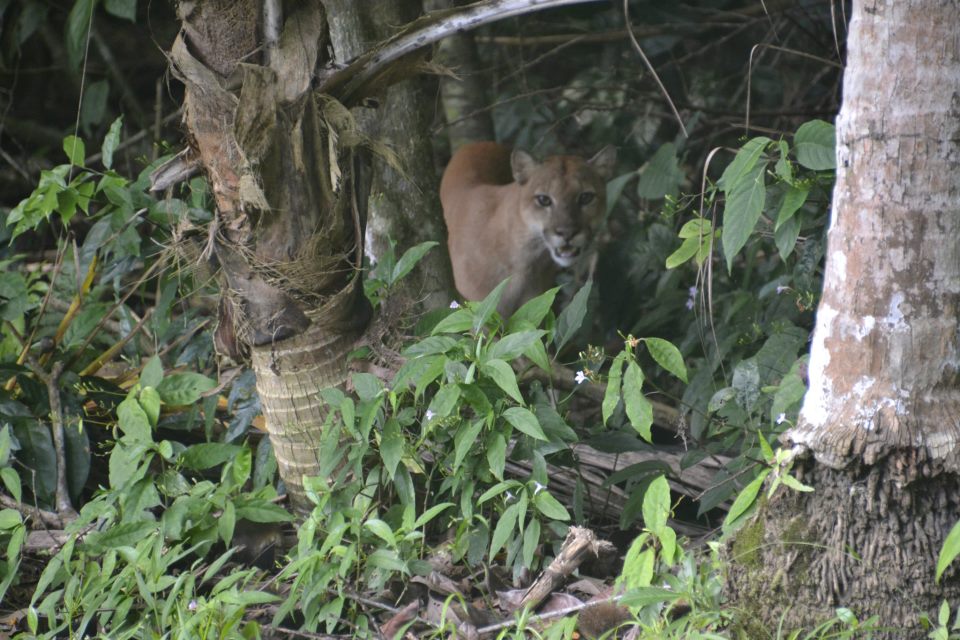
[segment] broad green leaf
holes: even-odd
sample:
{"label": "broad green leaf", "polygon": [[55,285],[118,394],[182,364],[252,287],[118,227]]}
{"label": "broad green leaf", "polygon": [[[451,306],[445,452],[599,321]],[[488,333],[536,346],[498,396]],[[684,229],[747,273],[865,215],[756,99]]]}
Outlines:
{"label": "broad green leaf", "polygon": [[225,546],[230,547],[232,541],[236,523],[236,512],[234,504],[228,500],[224,506],[222,512],[216,521],[218,537],[224,542]]}
{"label": "broad green leaf", "polygon": [[550,359],[547,353],[545,345],[540,341],[533,341],[524,352],[524,355],[540,368],[545,371],[551,371],[551,366]]}
{"label": "broad green leaf", "polygon": [[471,328],[473,321],[473,316],[469,310],[461,308],[455,311],[437,323],[431,332],[432,335],[443,333],[462,333]]}
{"label": "broad green leaf", "polygon": [[733,189],[727,193],[723,217],[722,244],[729,272],[736,255],[745,245],[753,231],[763,211],[766,194],[765,176],[767,163],[761,163],[739,181]]}
{"label": "broad green leaf", "polygon": [[505,288],[511,278],[507,278],[493,289],[484,299],[475,305],[474,310],[473,322],[472,326],[474,333],[478,333],[496,309]]}
{"label": "broad green leaf", "polygon": [[375,535],[392,547],[395,548],[397,545],[397,540],[391,527],[384,521],[376,518],[372,518],[364,522],[364,527],[371,531]]}
{"label": "broad green leaf", "polygon": [[178,461],[185,467],[195,470],[203,470],[218,466],[237,457],[243,448],[242,446],[215,442],[201,443],[189,447],[179,456]]}
{"label": "broad green leaf", "polygon": [[643,374],[638,364],[634,360],[627,363],[626,372],[623,379],[623,397],[627,416],[631,424],[641,437],[649,443],[652,439],[651,429],[653,421],[652,405],[642,392]]}
{"label": "broad green leaf", "polygon": [[139,403],[148,417],[151,428],[156,428],[160,413],[161,400],[159,395],[155,388],[147,386],[141,389],[139,396]]}
{"label": "broad green leaf", "polygon": [[800,492],[813,492],[814,488],[801,482],[794,476],[787,474],[780,475],[781,482],[792,490]]}
{"label": "broad green leaf", "polygon": [[427,355],[431,355],[445,353],[458,344],[459,340],[450,336],[432,335],[408,347],[403,353],[406,357],[410,358],[421,357]]}
{"label": "broad green leaf", "polygon": [[486,454],[487,461],[491,472],[495,478],[502,481],[505,467],[506,453],[506,442],[502,434],[494,432],[490,434],[487,439]]}
{"label": "broad green leaf", "polygon": [[280,505],[264,501],[259,501],[254,503],[237,506],[236,511],[237,517],[253,522],[262,523],[270,523],[289,522],[294,520],[294,516],[287,511]]}
{"label": "broad green leaf", "polygon": [[16,502],[21,502],[22,498],[22,490],[21,483],[18,473],[10,466],[6,467],[0,468],[0,476],[6,489]]}
{"label": "broad green leaf", "polygon": [[677,548],[677,540],[676,533],[670,526],[665,526],[656,534],[661,544],[661,560],[669,565],[673,564]]}
{"label": "broad green leaf", "polygon": [[509,361],[514,359],[523,354],[532,343],[538,341],[546,332],[542,330],[529,330],[516,333],[510,333],[494,343],[488,350],[487,355],[489,358]]}
{"label": "broad green leaf", "polygon": [[65,41],[69,66],[74,70],[78,69],[84,54],[94,8],[98,0],[76,0],[67,17],[66,28],[66,36]]}
{"label": "broad green leaf", "polygon": [[[357,394],[361,401],[367,402],[372,400],[383,391],[384,386],[380,379],[371,374],[363,372],[354,372],[351,377],[352,382]],[[350,420],[348,424],[353,423]]]}
{"label": "broad green leaf", "polygon": [[640,587],[647,587],[651,584],[654,574],[655,556],[653,548],[648,544],[649,534],[644,533],[637,537],[631,545],[625,557],[621,576],[624,586],[628,589],[634,589]]}
{"label": "broad green leaf", "polygon": [[668,195],[676,196],[685,177],[679,165],[675,146],[671,141],[662,145],[648,161],[638,181],[637,192],[638,197],[648,199],[661,199]]}
{"label": "broad green leaf", "polygon": [[533,501],[538,511],[548,518],[555,520],[566,521],[570,519],[570,515],[564,506],[553,496],[546,490],[540,490],[534,497]]}
{"label": "broad green leaf", "polygon": [[439,244],[437,241],[426,241],[408,249],[396,264],[392,271],[390,284],[394,283],[407,275],[426,254],[431,249]]}
{"label": "broad green leaf", "polygon": [[150,418],[135,397],[129,396],[120,403],[117,408],[118,426],[128,439],[140,442],[152,442]]}
{"label": "broad green leaf", "polygon": [[606,189],[606,212],[609,213],[613,208],[620,197],[627,183],[637,175],[637,171],[635,170],[616,177],[607,182]]}
{"label": "broad green leaf", "polygon": [[169,375],[157,386],[157,390],[164,402],[169,405],[189,405],[199,400],[202,394],[216,387],[215,381],[201,374],[193,372],[186,372]]}
{"label": "broad green leaf", "polygon": [[84,167],[84,162],[86,155],[84,141],[77,136],[71,135],[64,138],[63,145],[63,149],[67,157],[70,164],[80,167]]}
{"label": "broad green leaf", "polygon": [[727,167],[718,182],[718,186],[729,195],[731,191],[737,188],[738,184],[747,179],[754,170],[761,155],[771,141],[768,137],[761,136],[752,139],[745,143],[737,153],[733,161]]}
{"label": "broad green leaf", "polygon": [[152,521],[140,521],[116,524],[105,530],[88,533],[83,540],[83,545],[94,550],[102,550],[130,546],[135,546],[151,535],[158,531],[159,523]]}
{"label": "broad green leaf", "polygon": [[781,258],[784,261],[789,257],[795,248],[801,227],[800,221],[798,217],[792,217],[783,224],[777,227],[774,233],[774,240]]}
{"label": "broad green leaf", "polygon": [[670,511],[671,501],[669,483],[663,475],[659,475],[648,486],[644,495],[642,509],[644,524],[646,528],[658,536],[666,527]]}
{"label": "broad green leaf", "polygon": [[144,387],[152,387],[156,388],[162,381],[164,372],[162,362],[158,356],[153,356],[144,365],[140,375],[140,384]]}
{"label": "broad green leaf", "polygon": [[507,363],[502,360],[491,359],[485,362],[480,365],[480,372],[490,378],[505,392],[513,399],[520,403],[523,402],[514,371]]}
{"label": "broad green leaf", "polygon": [[712,224],[710,220],[706,218],[701,218],[697,217],[686,222],[678,233],[678,237],[685,239],[692,238],[699,238],[712,234]]}
{"label": "broad green leaf", "polygon": [[683,597],[683,594],[672,590],[658,587],[650,587],[648,586],[631,589],[624,594],[620,601],[621,606],[636,608],[641,608],[656,604],[673,602]]}
{"label": "broad green leaf", "polygon": [[454,454],[453,473],[457,471],[465,458],[472,451],[477,438],[483,426],[484,421],[481,419],[477,419],[467,425],[461,425],[454,437]]}
{"label": "broad green leaf", "polygon": [[432,411],[435,417],[441,419],[449,415],[455,406],[461,395],[461,388],[457,385],[446,385],[440,388],[435,395],[429,406],[429,411]]}
{"label": "broad green leaf", "polygon": [[827,170],[836,168],[835,143],[836,135],[834,125],[821,120],[812,120],[799,127],[794,138],[794,146],[799,164],[811,170]]}
{"label": "broad green leaf", "polygon": [[782,225],[794,217],[794,215],[805,202],[809,194],[809,187],[798,187],[790,185],[785,193],[780,207],[775,225],[775,230],[779,229]]}
{"label": "broad green leaf", "polygon": [[785,140],[780,139],[777,143],[779,153],[779,157],[775,165],[775,173],[786,182],[793,183],[793,168],[788,156],[789,152],[789,147]]}
{"label": "broad green leaf", "polygon": [[517,524],[519,504],[515,503],[506,508],[498,521],[492,536],[489,557],[491,562],[496,554],[513,534]]}
{"label": "broad green leaf", "polygon": [[0,510],[0,531],[7,532],[23,524],[22,516],[16,510],[10,509]]}
{"label": "broad green leaf", "polygon": [[945,540],[939,553],[936,568],[936,575],[935,579],[938,584],[941,577],[946,568],[953,562],[960,553],[960,522],[957,522],[950,531]]}
{"label": "broad green leaf", "polygon": [[503,416],[511,425],[519,431],[529,436],[539,440],[547,441],[548,439],[544,433],[535,415],[527,409],[519,407],[512,407],[503,412]]}
{"label": "broad green leaf", "polygon": [[754,503],[766,477],[770,474],[771,470],[767,467],[752,481],[742,490],[734,501],[723,523],[723,529],[727,532],[736,522]]}
{"label": "broad green leaf", "polygon": [[621,389],[623,369],[627,356],[627,352],[622,352],[614,358],[609,371],[607,385],[604,397],[602,403],[602,416],[603,424],[606,424],[616,408],[621,396]]}
{"label": "broad green leaf", "polygon": [[429,508],[417,518],[413,525],[412,529],[420,529],[432,520],[443,511],[455,505],[450,502],[445,502],[443,503],[437,504]]}
{"label": "broad green leaf", "polygon": [[385,469],[390,477],[393,477],[402,458],[404,447],[404,442],[399,423],[395,418],[389,418],[384,425],[380,445],[380,456],[383,461]]}
{"label": "broad green leaf", "polygon": [[104,7],[107,12],[114,16],[135,22],[136,16],[137,0],[104,0]]}
{"label": "broad green leaf", "polygon": [[680,350],[670,342],[660,338],[645,338],[643,340],[647,347],[651,355],[657,363],[667,371],[671,373],[685,383],[688,382],[686,370]]}
{"label": "broad green leaf", "polygon": [[477,504],[481,505],[490,499],[511,489],[518,488],[524,486],[518,481],[514,480],[500,481],[483,493],[477,500]]}
{"label": "broad green leaf", "polygon": [[558,352],[580,329],[587,311],[587,304],[592,289],[593,281],[589,279],[575,295],[568,306],[562,311],[558,319],[555,338],[556,348]]}
{"label": "broad green leaf", "polygon": [[681,246],[666,258],[665,263],[665,268],[672,269],[677,267],[687,262],[695,255],[696,255],[701,244],[700,238],[687,238],[682,242]]}
{"label": "broad green leaf", "polygon": [[109,80],[103,79],[88,84],[84,91],[83,99],[80,110],[80,125],[83,130],[87,131],[100,126],[106,116],[110,87]]}
{"label": "broad green leaf", "polygon": [[511,334],[519,329],[530,328],[539,326],[551,309],[556,296],[560,287],[555,287],[539,295],[523,304],[513,315],[510,319],[508,325],[508,330]]}

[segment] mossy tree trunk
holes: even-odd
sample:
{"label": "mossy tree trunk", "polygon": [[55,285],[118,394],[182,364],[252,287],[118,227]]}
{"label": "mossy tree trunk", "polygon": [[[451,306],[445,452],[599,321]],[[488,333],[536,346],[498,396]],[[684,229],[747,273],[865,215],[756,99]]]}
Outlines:
{"label": "mossy tree trunk", "polygon": [[934,581],[936,558],[947,532],[960,517],[960,387],[956,384],[960,363],[960,53],[960,4],[927,0],[855,0],[850,28],[842,107],[837,123],[837,175],[822,301],[819,305],[809,368],[809,387],[798,422],[782,439],[799,454],[813,454],[802,465],[814,494],[787,493],[764,504],[755,520],[741,531],[734,546],[731,593],[736,603],[771,630],[783,619],[786,628],[809,627],[833,614],[834,606],[850,607],[861,619],[874,614],[895,631],[874,637],[925,638],[918,615],[935,612],[941,601],[960,602],[960,581],[952,570],[938,586]]}

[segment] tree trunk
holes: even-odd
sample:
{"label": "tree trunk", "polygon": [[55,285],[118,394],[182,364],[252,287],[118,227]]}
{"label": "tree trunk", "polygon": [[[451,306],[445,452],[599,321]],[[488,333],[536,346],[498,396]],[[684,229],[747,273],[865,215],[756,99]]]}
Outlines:
{"label": "tree trunk", "polygon": [[[387,248],[390,240],[395,241],[398,258],[407,248],[432,239],[440,244],[427,254],[402,285],[402,294],[414,312],[449,304],[453,290],[452,274],[445,244],[446,233],[438,196],[438,181],[431,139],[434,105],[435,81],[423,75],[416,75],[384,88],[381,107],[375,111],[365,108],[356,109],[355,113],[367,133],[397,152],[400,166],[396,167],[382,159],[374,163],[366,235],[366,253],[376,262]],[[335,23],[334,51],[338,61],[348,61],[366,52],[372,43],[384,41],[396,34],[398,28],[414,21],[422,13],[420,0],[373,0],[361,6],[351,0],[322,0]]]}
{"label": "tree trunk", "polygon": [[269,64],[259,64],[258,41],[260,3],[225,1],[181,5],[183,30],[170,52],[175,71],[185,85],[184,121],[214,194],[217,214],[209,235],[212,249],[222,269],[230,316],[239,341],[249,346],[265,417],[282,478],[295,508],[307,507],[301,478],[317,473],[317,449],[327,412],[317,393],[324,388],[344,384],[346,357],[370,315],[361,287],[358,243],[365,194],[358,178],[359,156],[353,149],[364,141],[348,111],[334,100],[311,93],[312,74],[325,47],[326,21],[319,3],[301,3],[287,19]]}
{"label": "tree trunk", "polygon": [[870,0],[854,2],[842,107],[837,123],[837,174],[822,300],[818,310],[809,370],[810,385],[797,426],[783,436],[798,452],[809,451],[816,459],[806,480],[815,484],[815,494],[790,494],[765,504],[758,518],[741,531],[733,548],[737,567],[731,581],[736,601],[769,626],[785,616],[785,628],[808,626],[831,615],[833,606],[848,606],[861,618],[878,613],[881,624],[898,629],[886,638],[923,638],[917,615],[935,610],[944,597],[955,606],[960,595],[957,578],[948,574],[941,586],[934,583],[935,560],[945,535],[960,516],[959,449],[960,390],[957,385],[960,350],[957,329],[960,311],[960,121],[960,4],[919,0]]}

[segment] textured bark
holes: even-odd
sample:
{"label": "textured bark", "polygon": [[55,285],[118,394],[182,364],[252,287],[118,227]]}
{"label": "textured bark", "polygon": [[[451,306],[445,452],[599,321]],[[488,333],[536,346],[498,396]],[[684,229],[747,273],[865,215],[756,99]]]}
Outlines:
{"label": "textured bark", "polygon": [[231,321],[238,340],[250,347],[268,428],[281,474],[295,508],[307,507],[301,477],[317,473],[317,452],[327,412],[317,396],[321,388],[341,385],[345,378],[345,358],[370,315],[360,287],[358,234],[363,224],[364,189],[357,177],[358,155],[353,150],[364,142],[347,110],[337,102],[311,93],[311,78],[324,49],[325,17],[319,3],[300,3],[286,22],[269,65],[260,64],[255,48],[260,3],[182,5],[184,29],[170,52],[175,71],[185,85],[184,121],[214,194],[217,216],[210,231],[211,247],[221,265]]}
{"label": "textured bark", "polygon": [[[444,114],[447,122],[446,131],[452,151],[467,143],[494,139],[494,127],[490,109],[491,102],[484,77],[480,74],[480,65],[473,32],[465,32],[443,40],[437,48],[437,61],[453,73],[456,77],[443,77],[440,82]],[[451,0],[428,0],[427,5],[431,11],[451,8],[457,4]]]}
{"label": "textured bark", "polygon": [[762,508],[758,516],[739,533],[732,554],[731,594],[736,606],[771,629],[784,617],[784,628],[809,627],[833,615],[833,606],[850,607],[861,620],[875,613],[890,631],[873,637],[926,638],[917,618],[923,611],[932,614],[943,599],[955,604],[960,593],[956,572],[940,585],[934,583],[935,558],[950,528],[960,516],[958,466],[960,395],[956,382],[960,356],[957,328],[960,311],[960,60],[960,3],[926,0],[869,0],[854,2],[842,107],[837,123],[837,170],[823,296],[819,307],[810,360],[810,385],[797,426],[782,438],[799,453],[810,451],[816,457],[807,479],[815,488],[814,494],[790,494]]}
{"label": "textured bark", "polygon": [[960,468],[960,421],[960,389],[957,385],[960,350],[957,333],[960,310],[960,114],[960,7],[956,2],[892,1],[855,2],[850,32],[843,104],[837,123],[837,183],[834,195],[834,219],[830,229],[823,298],[819,305],[810,362],[810,388],[797,426],[788,436],[795,443],[809,447],[823,463],[838,467],[854,456],[872,464],[891,451],[917,448],[920,460],[936,461],[952,471]]}

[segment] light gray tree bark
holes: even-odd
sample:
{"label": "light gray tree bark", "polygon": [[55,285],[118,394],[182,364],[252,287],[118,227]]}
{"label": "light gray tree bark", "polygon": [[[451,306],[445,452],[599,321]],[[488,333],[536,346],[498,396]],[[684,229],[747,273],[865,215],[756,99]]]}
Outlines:
{"label": "light gray tree bark", "polygon": [[935,611],[943,598],[956,605],[960,591],[955,570],[940,586],[933,582],[936,558],[946,534],[960,516],[960,448],[960,388],[956,385],[960,364],[960,97],[960,3],[928,0],[856,0],[850,25],[842,107],[837,122],[837,174],[822,300],[819,304],[809,367],[809,387],[797,425],[783,436],[798,455],[813,454],[806,479],[817,490],[811,494],[788,493],[763,505],[759,517],[739,534],[733,555],[740,569],[731,577],[736,601],[769,626],[784,616],[785,628],[807,626],[832,615],[833,606],[849,606],[861,619],[878,613],[881,624],[899,629],[880,638],[926,638],[918,614]]}

